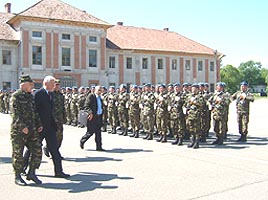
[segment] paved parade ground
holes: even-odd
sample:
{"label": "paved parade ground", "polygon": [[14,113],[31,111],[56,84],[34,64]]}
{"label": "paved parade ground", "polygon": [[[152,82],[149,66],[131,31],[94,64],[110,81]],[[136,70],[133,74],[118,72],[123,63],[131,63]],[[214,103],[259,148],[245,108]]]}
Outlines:
{"label": "paved parade ground", "polygon": [[63,164],[64,172],[72,174],[70,178],[66,179],[54,178],[52,160],[43,155],[41,167],[37,172],[38,176],[42,181],[43,185],[35,185],[30,181],[28,186],[18,186],[14,184],[14,174],[12,170],[11,159],[10,125],[11,119],[8,114],[0,114],[0,181],[1,199],[6,200],[12,199],[21,200],[70,200],[127,200],[131,199],[144,200],[152,200],[156,199],[171,200],[207,199],[211,200],[226,199],[244,199],[253,200],[268,200],[268,98],[258,98],[251,106],[248,141],[244,143],[237,143],[238,131],[234,102],[230,106],[229,127],[228,138],[223,146],[210,145],[215,138],[211,130],[207,143],[201,143],[200,148],[196,149],[187,148],[188,141],[182,146],[171,146],[171,139],[166,143],[158,143],[154,140],[150,141],[122,136],[103,133],[103,148],[107,150],[103,152],[96,152],[94,138],[90,138],[83,151],[79,146],[79,141],[86,130],[70,126],[64,126],[64,137],[63,144],[60,150],[64,159]]}

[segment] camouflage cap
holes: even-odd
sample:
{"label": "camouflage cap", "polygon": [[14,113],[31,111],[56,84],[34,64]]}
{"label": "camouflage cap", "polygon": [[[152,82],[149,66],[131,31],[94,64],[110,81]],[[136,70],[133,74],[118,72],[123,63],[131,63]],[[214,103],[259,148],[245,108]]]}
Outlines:
{"label": "camouflage cap", "polygon": [[31,75],[21,75],[19,79],[19,83],[21,84],[22,83],[29,82],[33,82],[33,81],[30,76]]}

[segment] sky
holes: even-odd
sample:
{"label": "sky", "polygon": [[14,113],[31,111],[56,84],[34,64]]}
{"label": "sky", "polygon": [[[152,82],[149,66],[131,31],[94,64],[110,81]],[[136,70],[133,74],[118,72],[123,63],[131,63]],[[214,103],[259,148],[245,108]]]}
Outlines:
{"label": "sky", "polygon": [[[263,67],[268,68],[268,1],[262,0],[168,0],[75,0],[62,0],[66,3],[85,11],[94,16],[113,25],[119,22],[123,22],[125,26],[131,26],[162,30],[164,28],[169,28],[169,31],[173,31],[224,54],[222,61],[223,66],[230,64],[237,68],[243,62],[251,60],[261,63]],[[12,4],[11,13],[18,13],[40,1],[38,0],[0,0],[0,12],[4,12],[4,5],[8,2]]]}

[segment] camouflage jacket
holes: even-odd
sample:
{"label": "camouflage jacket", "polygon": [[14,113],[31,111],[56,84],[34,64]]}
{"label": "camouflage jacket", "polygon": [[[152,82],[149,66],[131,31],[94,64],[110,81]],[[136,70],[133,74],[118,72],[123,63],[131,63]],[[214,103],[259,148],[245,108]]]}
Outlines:
{"label": "camouflage jacket", "polygon": [[126,110],[127,108],[127,103],[129,100],[129,94],[126,92],[120,92],[117,97],[118,109],[119,111]]}
{"label": "camouflage jacket", "polygon": [[205,102],[203,96],[200,94],[189,93],[191,94],[187,95],[187,98],[184,105],[186,109],[186,113],[189,119],[193,120],[201,118],[200,117],[200,115],[204,106]]}
{"label": "camouflage jacket", "polygon": [[11,115],[12,119],[11,128],[11,133],[21,133],[23,128],[28,128],[29,132],[29,134],[34,133],[36,133],[37,128],[42,126],[41,123],[39,116],[36,110],[34,99],[32,94],[30,93],[25,92],[20,89],[13,93],[13,94],[11,98]]}
{"label": "camouflage jacket", "polygon": [[62,93],[58,91],[54,91],[53,94],[54,95],[53,98],[53,104],[54,102],[53,111],[53,115],[56,123],[62,123],[62,124],[66,122],[66,113],[64,103],[64,97]]}
{"label": "camouflage jacket", "polygon": [[227,111],[229,104],[229,97],[226,93],[222,92],[215,92],[208,100],[209,104],[211,105],[211,109],[213,114],[214,119],[220,120],[226,113],[227,115]]}
{"label": "camouflage jacket", "polygon": [[155,96],[153,92],[148,92],[150,91],[142,93],[140,103],[140,107],[142,110],[143,115],[148,115],[150,112],[150,114],[154,113],[154,106],[155,100]]}
{"label": "camouflage jacket", "polygon": [[235,100],[236,100],[236,106],[238,115],[239,114],[241,113],[242,114],[249,114],[249,106],[250,102],[254,102],[254,96],[250,93],[247,91],[245,92],[239,91],[237,92],[232,95],[232,99]]}
{"label": "camouflage jacket", "polygon": [[185,96],[180,92],[174,92],[170,97],[169,109],[170,111],[170,118],[172,119],[176,119],[180,117],[183,117],[183,110],[182,108],[185,102]]}

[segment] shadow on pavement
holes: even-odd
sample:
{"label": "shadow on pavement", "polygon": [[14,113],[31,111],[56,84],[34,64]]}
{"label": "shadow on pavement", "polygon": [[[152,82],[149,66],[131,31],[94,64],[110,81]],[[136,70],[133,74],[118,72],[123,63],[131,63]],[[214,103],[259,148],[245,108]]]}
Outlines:
{"label": "shadow on pavement", "polygon": [[112,161],[122,161],[122,159],[117,159],[106,157],[90,157],[78,158],[74,158],[66,157],[65,156],[64,161],[80,162],[97,162]]}
{"label": "shadow on pavement", "polygon": [[129,149],[117,148],[113,148],[115,149],[107,150],[105,151],[108,153],[130,153],[145,152],[154,152],[151,150],[135,149]]}
{"label": "shadow on pavement", "polygon": [[[78,172],[80,173],[74,175],[67,179],[65,180],[69,180],[72,182],[66,183],[44,183],[40,185],[33,184],[32,186],[37,187],[48,189],[68,190],[69,193],[77,193],[91,191],[98,189],[115,189],[119,187],[115,185],[112,185],[104,184],[101,182],[105,182],[110,181],[115,179],[126,180],[130,180],[135,178],[129,177],[120,177],[116,174],[104,174],[89,172]],[[44,174],[43,177],[45,177]],[[40,177],[42,176],[41,174]]]}
{"label": "shadow on pavement", "polygon": [[11,157],[0,157],[0,163],[12,163]]}

